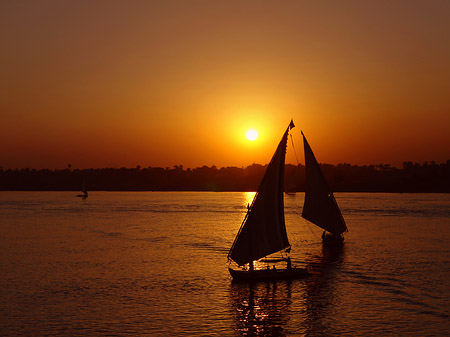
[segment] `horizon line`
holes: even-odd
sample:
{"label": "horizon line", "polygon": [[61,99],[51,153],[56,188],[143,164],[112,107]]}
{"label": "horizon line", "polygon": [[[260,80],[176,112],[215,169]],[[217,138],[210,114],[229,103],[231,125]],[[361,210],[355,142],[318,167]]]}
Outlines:
{"label": "horizon line", "polygon": [[[169,169],[180,168],[184,170],[190,169],[190,170],[207,167],[210,168],[222,169],[223,168],[241,168],[241,169],[253,166],[254,165],[262,166],[266,166],[270,163],[262,164],[254,162],[254,163],[244,166],[240,166],[230,165],[226,166],[208,165],[204,165],[193,167],[186,167],[182,164],[177,164],[169,166],[147,166],[137,165],[134,167],[121,166],[121,167],[115,166],[117,167],[108,166],[100,167],[80,168],[74,167],[70,164],[68,164],[63,168],[44,168],[22,167],[4,167],[0,165],[0,171],[15,170],[79,170],[112,169],[137,169],[158,168]],[[333,166],[346,165],[361,167],[368,167],[372,166],[376,167],[383,166],[395,168],[403,168],[403,164],[410,163],[414,165],[438,165],[447,164],[450,162],[450,158],[446,160],[441,162],[437,162],[433,160],[429,161],[419,162],[407,161],[403,161],[400,166],[396,166],[389,163],[365,164],[354,164],[346,162],[342,162],[337,164],[322,163],[324,162],[318,163],[321,165],[329,165]],[[306,166],[302,163],[295,164],[289,163],[284,164],[286,165],[297,166]]]}

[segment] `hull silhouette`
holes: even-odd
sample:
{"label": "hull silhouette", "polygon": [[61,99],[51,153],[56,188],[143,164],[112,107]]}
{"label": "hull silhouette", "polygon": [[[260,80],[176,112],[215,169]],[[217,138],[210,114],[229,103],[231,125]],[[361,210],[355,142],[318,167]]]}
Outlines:
{"label": "hull silhouette", "polygon": [[276,270],[270,269],[263,269],[250,271],[248,270],[237,270],[230,268],[229,269],[230,274],[234,281],[259,281],[270,280],[293,279],[307,277],[309,274],[305,268],[294,268],[289,270],[285,269]]}

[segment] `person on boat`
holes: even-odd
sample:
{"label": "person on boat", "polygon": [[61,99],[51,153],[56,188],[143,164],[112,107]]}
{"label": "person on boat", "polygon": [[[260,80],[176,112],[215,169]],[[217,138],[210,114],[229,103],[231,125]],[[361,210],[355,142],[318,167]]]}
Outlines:
{"label": "person on boat", "polygon": [[272,271],[276,272],[276,268],[274,264],[272,270]]}
{"label": "person on boat", "polygon": [[290,271],[292,268],[291,260],[289,256],[287,259],[287,271]]}

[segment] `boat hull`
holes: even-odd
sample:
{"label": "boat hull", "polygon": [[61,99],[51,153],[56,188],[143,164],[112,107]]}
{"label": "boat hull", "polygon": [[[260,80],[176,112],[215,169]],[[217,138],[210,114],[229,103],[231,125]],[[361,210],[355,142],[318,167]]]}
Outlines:
{"label": "boat hull", "polygon": [[336,237],[332,236],[326,236],[322,238],[322,240],[323,246],[328,247],[342,247],[344,243],[344,238],[341,236]]}
{"label": "boat hull", "polygon": [[309,274],[305,268],[293,268],[290,270],[283,269],[279,270],[272,270],[274,269],[267,270],[261,269],[263,270],[244,271],[246,270],[237,270],[230,268],[229,269],[230,274],[234,281],[251,281],[270,280],[293,279],[303,278],[309,275]]}

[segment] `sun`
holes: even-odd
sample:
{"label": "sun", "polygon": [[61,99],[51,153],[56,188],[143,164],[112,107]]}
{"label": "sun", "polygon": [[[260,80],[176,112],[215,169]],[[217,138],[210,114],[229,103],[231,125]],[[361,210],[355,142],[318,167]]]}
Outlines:
{"label": "sun", "polygon": [[251,129],[246,132],[246,136],[249,141],[253,141],[257,139],[258,137],[258,132],[256,130],[252,129]]}

